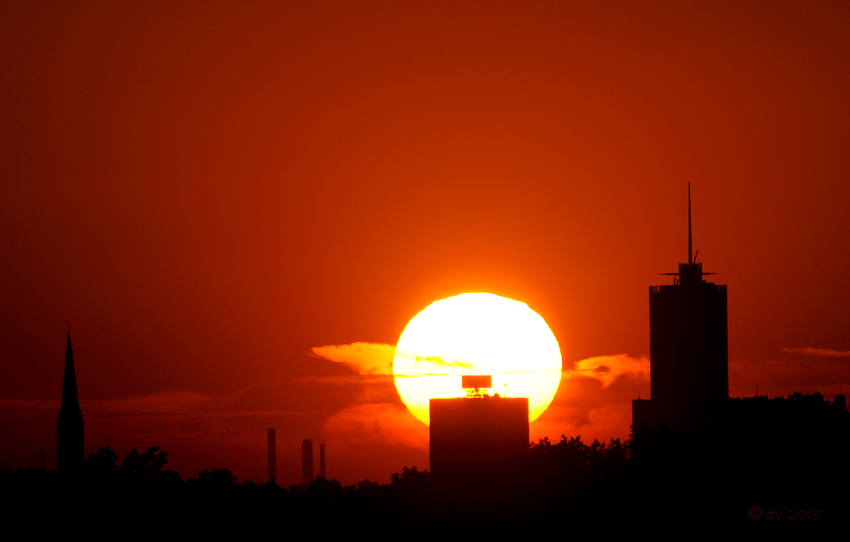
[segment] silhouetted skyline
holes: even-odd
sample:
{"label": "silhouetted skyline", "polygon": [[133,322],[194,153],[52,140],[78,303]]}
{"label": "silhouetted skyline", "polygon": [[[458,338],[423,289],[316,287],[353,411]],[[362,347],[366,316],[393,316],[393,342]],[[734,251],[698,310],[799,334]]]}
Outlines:
{"label": "silhouetted skyline", "polygon": [[276,427],[279,485],[301,483],[301,443],[305,435],[328,446],[328,474],[347,484],[369,479],[385,482],[405,465],[428,469],[428,427],[410,416],[396,393],[385,362],[410,318],[434,301],[465,292],[488,292],[523,302],[544,318],[560,344],[564,370],[554,403],[529,428],[529,438],[581,435],[585,442],[628,437],[632,398],[650,396],[647,287],[668,285],[656,273],[675,270],[684,257],[684,183],[693,184],[694,246],[729,288],[728,381],[730,397],[820,392],[827,400],[850,388],[849,283],[838,279],[850,265],[850,101],[850,5],[845,3],[577,4],[567,2],[285,3],[266,1],[213,5],[192,1],[175,3],[0,3],[1,110],[0,291],[4,309],[0,315],[0,464],[39,465],[41,451],[52,469],[63,383],[62,335],[71,323],[80,406],[85,420],[85,455],[109,445],[120,454],[157,446],[168,451],[169,466],[187,477],[202,469],[227,466],[239,480],[268,478],[266,429]]}

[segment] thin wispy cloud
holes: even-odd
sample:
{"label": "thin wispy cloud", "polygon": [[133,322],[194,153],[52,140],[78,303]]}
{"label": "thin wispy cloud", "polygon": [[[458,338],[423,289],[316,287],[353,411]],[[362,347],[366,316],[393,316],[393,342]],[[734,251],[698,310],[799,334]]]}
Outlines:
{"label": "thin wispy cloud", "polygon": [[378,343],[358,342],[352,344],[342,345],[332,345],[312,348],[311,356],[346,365],[361,375],[375,376],[382,375],[393,375],[393,361],[395,354],[396,346]]}
{"label": "thin wispy cloud", "polygon": [[[85,414],[99,414],[103,413],[116,414],[155,414],[221,410],[220,404],[222,401],[220,397],[202,395],[194,392],[180,391],[167,391],[160,393],[112,399],[86,400],[81,400],[81,407]],[[56,400],[37,400],[6,398],[0,398],[0,411],[53,411],[58,410],[60,402]]]}
{"label": "thin wispy cloud", "polygon": [[574,436],[579,435],[587,442],[593,439],[606,440],[610,438],[627,438],[630,432],[632,410],[631,401],[639,397],[642,390],[645,395],[649,390],[649,380],[650,364],[647,358],[621,354],[594,357],[575,362],[573,369],[563,371],[560,387],[553,402],[548,409],[539,419],[532,423],[530,428],[532,441],[544,436],[556,438],[560,435]]}
{"label": "thin wispy cloud", "polygon": [[646,357],[635,358],[625,354],[620,355],[602,356],[594,357],[576,362],[574,370],[565,372],[598,380],[602,382],[603,388],[608,386],[621,376],[629,377],[636,381],[649,383],[650,363]]}
{"label": "thin wispy cloud", "polygon": [[17,412],[30,411],[35,412],[48,410],[51,411],[58,411],[60,404],[60,400],[31,399],[20,398],[0,398],[0,413],[5,412]]}
{"label": "thin wispy cloud", "polygon": [[415,356],[415,362],[418,366],[422,362],[429,363],[440,366],[452,367],[471,368],[473,364],[459,360],[449,360],[436,356],[431,356],[425,357]]}
{"label": "thin wispy cloud", "polygon": [[850,351],[842,351],[819,348],[791,348],[783,347],[780,349],[784,352],[789,353],[831,357],[850,357]]}
{"label": "thin wispy cloud", "polygon": [[[362,376],[393,376],[393,363],[396,353],[396,346],[379,343],[357,342],[344,345],[331,345],[311,348],[311,356],[346,365]],[[394,375],[401,377],[408,376],[441,375],[450,374],[441,372],[439,368],[471,368],[473,364],[460,360],[447,359],[437,356],[422,357],[410,352],[402,354],[415,360],[415,364],[420,367],[434,367],[434,371],[412,375]]]}
{"label": "thin wispy cloud", "polygon": [[330,438],[337,437],[355,443],[357,447],[365,448],[378,445],[408,446],[428,450],[428,428],[409,414],[403,406],[385,403],[366,404],[354,405],[332,415],[323,425],[322,432]]}

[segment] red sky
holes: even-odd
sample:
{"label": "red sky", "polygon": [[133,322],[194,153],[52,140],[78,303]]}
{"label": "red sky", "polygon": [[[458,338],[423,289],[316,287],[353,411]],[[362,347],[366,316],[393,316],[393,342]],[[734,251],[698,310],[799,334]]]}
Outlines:
{"label": "red sky", "polygon": [[692,183],[695,250],[715,281],[728,285],[731,396],[821,391],[827,398],[850,385],[850,282],[844,278],[850,262],[850,5],[845,2],[608,3],[588,2],[148,2],[137,5],[110,2],[0,3],[0,180],[0,463],[30,464],[17,456],[43,450],[53,456],[67,324],[71,325],[88,452],[108,444],[120,453],[159,444],[185,477],[203,468],[228,467],[240,478],[265,478],[265,428],[277,427],[280,480],[298,483],[301,438],[328,444],[328,475],[350,484],[368,477],[383,482],[407,464],[427,468],[427,429],[405,412],[389,377],[312,354],[316,347],[361,343],[394,346],[407,321],[433,301],[463,292],[489,292],[525,302],[547,321],[562,347],[565,376],[554,405],[532,427],[532,436],[627,437],[631,398],[650,396],[645,370],[649,349],[648,288],[687,258],[687,182]]}

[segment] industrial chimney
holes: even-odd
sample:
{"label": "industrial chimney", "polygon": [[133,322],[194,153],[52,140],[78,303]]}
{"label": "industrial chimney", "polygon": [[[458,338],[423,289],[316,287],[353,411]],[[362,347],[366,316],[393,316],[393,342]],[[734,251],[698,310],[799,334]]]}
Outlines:
{"label": "industrial chimney", "polygon": [[276,436],[274,428],[268,428],[268,484],[276,484]]}
{"label": "industrial chimney", "polygon": [[313,446],[311,439],[304,439],[302,443],[302,482],[305,487],[311,484],[314,478]]}

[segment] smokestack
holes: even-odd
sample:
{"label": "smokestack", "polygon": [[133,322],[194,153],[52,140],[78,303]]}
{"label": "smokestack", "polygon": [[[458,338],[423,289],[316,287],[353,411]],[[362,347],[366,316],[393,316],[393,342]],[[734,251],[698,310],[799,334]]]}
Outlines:
{"label": "smokestack", "polygon": [[303,485],[307,486],[314,480],[313,446],[310,439],[304,439],[302,443],[302,481]]}
{"label": "smokestack", "polygon": [[274,428],[268,428],[268,484],[276,484],[276,433]]}
{"label": "smokestack", "polygon": [[326,479],[326,473],[325,452],[325,444],[320,444],[320,476]]}

